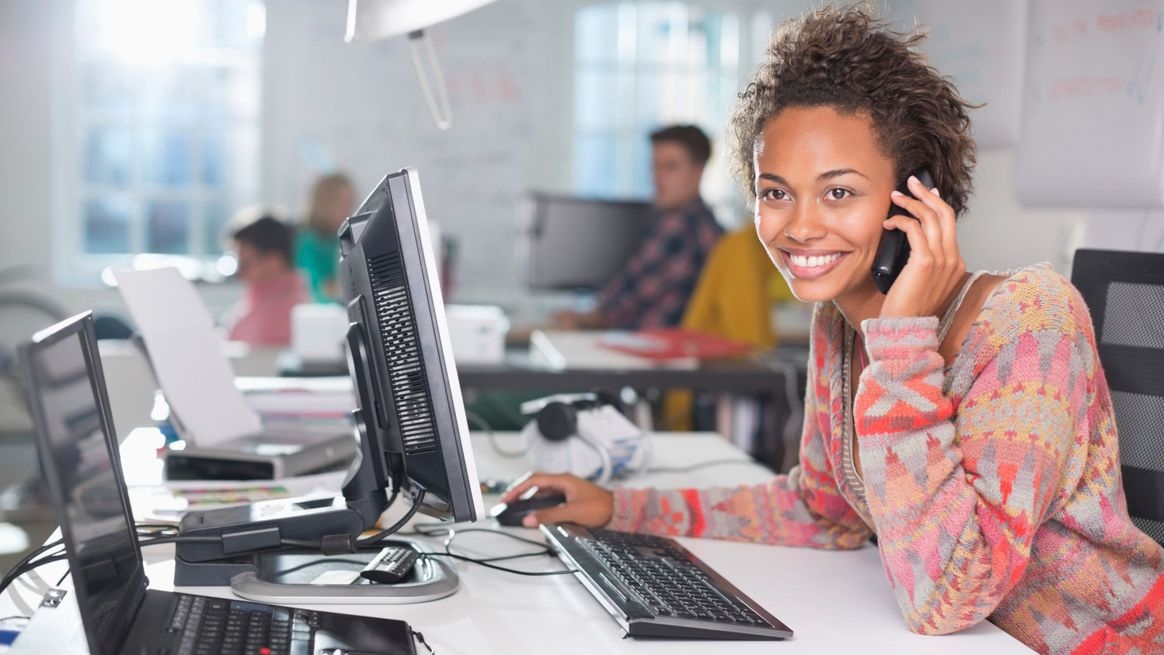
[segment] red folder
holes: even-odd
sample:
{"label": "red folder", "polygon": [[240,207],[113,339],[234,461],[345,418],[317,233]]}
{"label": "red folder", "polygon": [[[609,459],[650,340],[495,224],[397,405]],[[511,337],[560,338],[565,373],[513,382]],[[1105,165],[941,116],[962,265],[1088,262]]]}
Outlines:
{"label": "red folder", "polygon": [[729,339],[696,331],[678,328],[656,328],[633,332],[613,332],[602,335],[598,342],[602,347],[615,351],[654,360],[699,359],[719,359],[740,357],[747,354],[751,349],[751,345]]}

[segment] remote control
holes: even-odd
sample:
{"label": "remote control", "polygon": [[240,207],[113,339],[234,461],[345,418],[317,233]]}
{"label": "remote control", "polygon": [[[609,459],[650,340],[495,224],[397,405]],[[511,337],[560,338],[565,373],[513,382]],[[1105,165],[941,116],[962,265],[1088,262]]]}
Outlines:
{"label": "remote control", "polygon": [[389,546],[381,550],[379,554],[361,571],[360,576],[372,582],[384,584],[396,584],[406,578],[413,568],[420,555],[418,551],[411,547]]}

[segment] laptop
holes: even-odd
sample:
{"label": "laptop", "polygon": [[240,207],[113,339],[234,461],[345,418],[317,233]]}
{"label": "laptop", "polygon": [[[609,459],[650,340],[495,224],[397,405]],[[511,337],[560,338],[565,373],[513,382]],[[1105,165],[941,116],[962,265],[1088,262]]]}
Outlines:
{"label": "laptop", "polygon": [[[342,430],[330,422],[315,424],[314,419],[301,429],[275,429],[263,424],[261,432],[241,435],[210,446],[203,446],[191,438],[176,409],[170,408],[170,421],[186,443],[181,450],[166,449],[163,454],[166,480],[232,480],[277,479],[346,468],[356,455],[358,444],[345,418]],[[142,336],[136,333],[129,340],[141,355],[156,383],[161,387],[161,380]],[[211,411],[210,407],[201,407],[200,411]]]}
{"label": "laptop", "polygon": [[34,419],[42,468],[60,521],[74,588],[66,592],[63,603],[42,603],[13,647],[13,652],[88,652],[94,655],[117,654],[195,655],[227,653],[301,654],[378,653],[415,655],[412,632],[407,622],[302,610],[274,605],[149,589],[119,458],[117,443],[90,313],[84,313],[40,332],[19,350],[30,410]]}

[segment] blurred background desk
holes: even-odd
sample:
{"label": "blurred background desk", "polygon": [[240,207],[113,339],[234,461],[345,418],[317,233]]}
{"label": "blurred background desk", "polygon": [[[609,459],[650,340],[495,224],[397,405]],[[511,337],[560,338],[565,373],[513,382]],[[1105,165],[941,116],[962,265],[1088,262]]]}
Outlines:
{"label": "blurred background desk", "polygon": [[[772,470],[785,471],[795,462],[802,414],[808,352],[807,346],[783,346],[761,355],[731,360],[708,360],[691,367],[647,366],[631,361],[629,357],[592,356],[573,357],[565,366],[554,367],[525,348],[509,348],[500,363],[456,365],[466,403],[472,410],[482,394],[500,392],[527,393],[531,396],[599,390],[633,390],[637,397],[657,405],[663,391],[688,390],[699,393],[703,401],[696,403],[694,427],[731,436],[733,442]],[[346,365],[301,365],[292,354],[284,353],[278,362],[281,376],[347,376]],[[513,428],[524,419],[511,407],[501,427]]]}

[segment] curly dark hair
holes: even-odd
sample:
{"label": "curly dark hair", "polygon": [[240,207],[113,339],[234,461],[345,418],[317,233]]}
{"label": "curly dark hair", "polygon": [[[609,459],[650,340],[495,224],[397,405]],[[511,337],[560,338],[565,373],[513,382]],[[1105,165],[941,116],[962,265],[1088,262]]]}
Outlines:
{"label": "curly dark hair", "polygon": [[916,49],[925,34],[895,32],[859,4],[844,6],[824,6],[783,24],[773,37],[766,60],[759,67],[753,80],[739,96],[728,130],[734,170],[750,197],[755,199],[753,150],[767,121],[788,107],[830,107],[845,113],[864,113],[870,116],[881,151],[894,161],[898,180],[924,166],[928,168],[943,198],[961,216],[972,190],[972,173],[977,156],[966,109],[976,107],[963,99],[949,80],[941,76]]}

